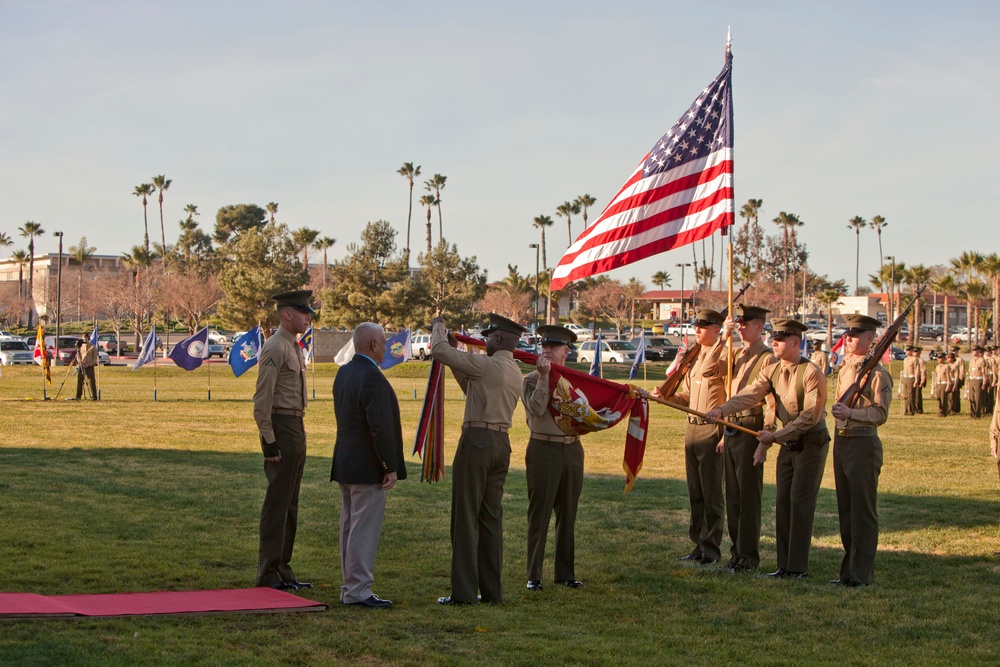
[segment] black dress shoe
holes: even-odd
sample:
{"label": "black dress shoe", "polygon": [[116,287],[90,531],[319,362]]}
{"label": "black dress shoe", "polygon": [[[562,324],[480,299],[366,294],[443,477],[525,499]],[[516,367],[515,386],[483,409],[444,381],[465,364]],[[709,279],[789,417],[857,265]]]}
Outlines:
{"label": "black dress shoe", "polygon": [[700,560],[701,557],[693,553],[684,556],[676,559],[678,561],[695,561]]}
{"label": "black dress shoe", "polygon": [[313,583],[303,582],[296,580],[290,583],[294,584],[293,585],[301,589],[306,589],[313,588]]}
{"label": "black dress shoe", "polygon": [[766,577],[775,578],[782,578],[786,576],[787,571],[783,569],[779,569],[776,571],[765,575]]}
{"label": "black dress shoe", "polygon": [[834,579],[836,580],[830,580],[829,579],[828,584],[833,585],[846,585],[850,582],[839,579]]}
{"label": "black dress shoe", "polygon": [[724,569],[729,573],[734,574],[738,574],[747,573],[751,572],[753,568],[745,565],[739,564],[734,564],[732,565],[727,565]]}
{"label": "black dress shoe", "polygon": [[280,582],[271,585],[270,588],[281,591],[297,590],[300,588],[293,583],[278,581]]}
{"label": "black dress shoe", "polygon": [[370,597],[363,600],[351,603],[344,603],[353,606],[362,606],[370,608],[388,608],[392,607],[392,602],[388,600],[384,600],[373,594]]}
{"label": "black dress shoe", "polygon": [[558,585],[562,585],[574,589],[583,587],[583,582],[576,580],[558,580],[554,582]]}
{"label": "black dress shoe", "polygon": [[711,565],[717,563],[718,559],[715,558],[703,557],[697,559],[697,562],[702,565]]}
{"label": "black dress shoe", "polygon": [[479,602],[466,602],[455,600],[450,596],[445,597],[441,597],[437,599],[437,603],[443,605],[474,605]]}
{"label": "black dress shoe", "polygon": [[806,578],[809,576],[807,572],[800,572],[786,571],[782,578],[801,579]]}
{"label": "black dress shoe", "polygon": [[527,590],[536,591],[542,591],[543,589],[542,582],[538,581],[527,581]]}

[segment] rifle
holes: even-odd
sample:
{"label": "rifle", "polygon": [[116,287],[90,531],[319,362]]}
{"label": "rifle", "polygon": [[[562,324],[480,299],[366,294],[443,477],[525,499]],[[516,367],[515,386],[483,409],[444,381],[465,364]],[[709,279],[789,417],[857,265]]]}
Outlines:
{"label": "rifle", "polygon": [[880,362],[884,354],[890,347],[907,316],[925,289],[926,285],[919,288],[910,302],[901,312],[878,340],[874,342],[859,366],[859,370],[853,382],[837,400],[851,409],[858,397],[867,387],[871,378],[871,373]]}
{"label": "rifle", "polygon": [[[681,356],[676,362],[673,372],[669,374],[659,388],[659,393],[662,398],[667,399],[671,398],[676,392],[694,360],[696,359],[701,348],[700,344],[696,343],[679,355]],[[751,287],[751,283],[747,283],[733,299],[734,304]],[[722,310],[723,317],[728,316],[728,307]],[[670,403],[663,404],[680,409],[676,404]]]}

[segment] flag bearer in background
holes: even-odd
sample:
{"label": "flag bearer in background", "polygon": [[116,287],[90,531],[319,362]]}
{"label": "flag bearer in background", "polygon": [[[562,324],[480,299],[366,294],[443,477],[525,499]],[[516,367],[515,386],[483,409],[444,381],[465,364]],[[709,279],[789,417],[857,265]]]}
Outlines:
{"label": "flag bearer in background", "polygon": [[275,334],[266,340],[260,351],[258,375],[254,397],[254,415],[264,456],[264,469],[268,484],[261,512],[259,558],[256,585],[283,590],[309,588],[313,585],[298,581],[290,565],[296,532],[299,490],[306,457],[306,436],[302,422],[307,402],[306,389],[306,362],[296,337],[308,330],[314,310],[308,305],[312,291],[301,290],[274,295],[280,324]]}
{"label": "flag bearer in background", "polygon": [[530,435],[525,458],[528,493],[527,588],[534,591],[542,591],[542,574],[547,532],[553,509],[556,517],[555,561],[554,572],[555,583],[576,589],[584,585],[575,577],[574,552],[574,525],[583,482],[584,452],[579,435],[568,435],[559,428],[551,412],[550,372],[552,364],[565,365],[571,344],[577,340],[576,334],[562,326],[544,325],[538,327],[542,352],[538,358],[535,370],[524,378],[522,396]]}

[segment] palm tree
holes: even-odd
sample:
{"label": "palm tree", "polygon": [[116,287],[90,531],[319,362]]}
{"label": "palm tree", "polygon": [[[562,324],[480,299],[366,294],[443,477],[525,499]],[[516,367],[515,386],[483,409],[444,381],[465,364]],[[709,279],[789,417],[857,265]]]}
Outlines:
{"label": "palm tree", "polygon": [[421,165],[415,165],[411,162],[404,162],[401,168],[397,170],[397,173],[406,178],[409,184],[409,205],[407,223],[407,228],[405,252],[405,259],[407,263],[407,267],[409,267],[411,228],[413,200],[414,179],[421,175]]}
{"label": "palm tree", "polygon": [[827,307],[828,321],[827,351],[832,350],[832,307],[837,304],[842,296],[838,290],[825,290],[816,297],[818,303]]}
{"label": "palm tree", "polygon": [[597,202],[597,199],[588,194],[584,194],[577,197],[573,202],[574,206],[578,208],[582,214],[584,230],[586,230],[588,221],[587,210]]}
{"label": "palm tree", "polygon": [[[923,264],[916,264],[905,270],[904,268],[903,281],[914,290],[914,294],[929,283],[931,279],[931,270]],[[919,344],[919,334],[920,316],[922,312],[922,299],[918,299],[914,304],[912,311],[912,316],[911,339],[914,344]]]}
{"label": "palm tree", "polygon": [[665,286],[669,286],[671,282],[671,278],[669,273],[665,271],[657,271],[652,277],[652,282],[658,286],[660,290],[663,290]]}
{"label": "palm tree", "polygon": [[[751,198],[742,206],[739,215],[746,219],[745,230],[747,244],[744,256],[744,263],[749,265],[750,255],[751,238],[750,229],[750,223],[753,222],[753,227],[756,229],[758,222],[758,217],[759,211],[762,205],[762,199],[753,199]],[[756,266],[759,260],[759,248],[754,247],[754,265]]]}
{"label": "palm tree", "polygon": [[437,200],[433,194],[427,194],[429,195],[424,195],[419,199],[420,204],[427,207],[426,216],[427,221],[426,224],[427,230],[426,234],[427,250],[428,258],[432,251],[432,237],[431,214],[432,207],[436,204]]}
{"label": "palm tree", "polygon": [[4,232],[0,232],[0,247],[5,247],[9,246],[13,244],[13,242],[11,238],[8,234]]}
{"label": "palm tree", "polygon": [[193,221],[193,217],[201,214],[198,211],[198,206],[193,204],[187,204],[184,209],[188,216],[187,221]]}
{"label": "palm tree", "polygon": [[303,227],[292,232],[292,240],[294,244],[302,253],[302,264],[304,269],[308,272],[308,252],[310,247],[318,237],[320,232],[316,230],[309,229],[308,227]]}
{"label": "palm tree", "polygon": [[783,279],[785,286],[786,294],[788,286],[788,275],[790,239],[795,238],[790,234],[794,234],[794,227],[803,225],[796,214],[788,213],[783,211],[772,221],[777,225],[782,228],[783,234]]}
{"label": "palm tree", "polygon": [[[973,279],[966,283],[962,294],[967,303],[967,308],[971,305],[973,316],[969,321],[968,331],[969,333],[968,339],[970,347],[980,342],[980,333],[979,318],[980,300],[986,296],[989,292],[987,285],[978,279]],[[974,339],[972,333],[975,328],[975,334]]]}
{"label": "palm tree", "polygon": [[121,258],[122,262],[132,271],[137,287],[139,286],[139,273],[141,269],[150,268],[155,260],[159,255],[155,252],[150,251],[141,246],[133,246],[130,252],[122,253]]}
{"label": "palm tree", "polygon": [[1000,256],[996,253],[992,253],[985,257],[981,267],[981,270],[984,276],[990,279],[991,283],[993,301],[992,316],[993,341],[995,345],[1000,339]]}
{"label": "palm tree", "polygon": [[572,245],[573,239],[571,225],[571,216],[581,212],[581,207],[574,202],[567,201],[556,207],[556,213],[558,216],[565,217],[567,222],[569,242],[569,245]]}
{"label": "palm tree", "polygon": [[[978,276],[979,270],[984,261],[984,257],[980,253],[973,251],[965,251],[957,258],[952,258],[950,262],[953,272],[964,278],[965,288],[961,291],[966,292],[969,283],[973,282]],[[974,324],[972,320],[973,310],[972,304],[966,293],[966,321],[968,330],[971,334]]]}
{"label": "palm tree", "polygon": [[78,292],[77,315],[78,320],[82,318],[82,276],[85,262],[95,253],[96,247],[89,246],[85,236],[80,239],[78,246],[70,246],[68,253],[71,260],[77,261],[78,265]]}
{"label": "palm tree", "polygon": [[313,244],[314,249],[323,250],[323,265],[324,267],[323,282],[324,289],[327,286],[329,273],[328,254],[328,249],[336,243],[336,240],[330,237],[325,236],[317,239]]}
{"label": "palm tree", "polygon": [[860,243],[860,229],[866,227],[867,223],[865,219],[859,216],[856,216],[849,220],[848,229],[854,229],[856,236],[856,285],[855,296],[859,295],[859,275]]}
{"label": "palm tree", "polygon": [[29,262],[29,255],[27,251],[23,250],[16,250],[11,257],[12,261],[19,267],[18,292],[18,297],[22,299],[25,295],[24,284],[24,268]]}
{"label": "palm tree", "polygon": [[942,340],[946,345],[949,338],[949,297],[956,295],[960,290],[961,286],[951,274],[946,274],[936,279],[931,281],[931,287],[936,294],[940,294],[944,297],[943,310],[943,325],[944,327]]}
{"label": "palm tree", "polygon": [[[878,239],[880,266],[883,266],[884,258],[881,241],[881,231],[883,227],[887,226],[887,223],[882,215],[876,215],[871,220],[869,224],[870,227],[876,230]],[[884,293],[884,285],[880,285],[880,291]]]}
{"label": "palm tree", "polygon": [[434,204],[437,208],[439,220],[439,242],[443,241],[443,227],[441,209],[441,200],[440,191],[445,188],[447,177],[440,174],[434,174],[432,178],[425,182],[425,190],[429,192],[433,192],[435,200]]}
{"label": "palm tree", "polygon": [[[21,236],[29,239],[28,249],[29,261],[28,291],[27,296],[29,300],[33,301],[34,297],[33,287],[34,261],[34,237],[45,233],[40,224],[33,221],[27,221],[24,225],[19,228]],[[28,327],[32,327],[32,316],[33,308],[29,308]]]}
{"label": "palm tree", "polygon": [[151,183],[145,183],[135,187],[133,195],[141,198],[144,211],[144,249],[149,254],[148,220],[147,213],[147,198],[154,193],[155,189]]}
{"label": "palm tree", "polygon": [[166,257],[167,251],[167,247],[165,239],[165,229],[163,215],[163,192],[170,187],[172,180],[167,178],[163,175],[159,175],[152,178],[153,185],[158,191],[158,198],[161,227],[162,256]]}
{"label": "palm tree", "polygon": [[548,272],[546,254],[546,247],[545,228],[552,226],[554,222],[551,217],[544,215],[534,217],[533,227],[541,230],[541,244],[542,266],[544,271]]}
{"label": "palm tree", "polygon": [[272,226],[275,222],[275,215],[278,209],[278,203],[274,202],[269,202],[265,207],[265,209],[269,215],[269,221]]}
{"label": "palm tree", "polygon": [[636,304],[638,299],[645,293],[646,289],[644,284],[633,277],[629,279],[628,283],[623,286],[623,293],[630,306],[630,338],[634,333],[636,321]]}

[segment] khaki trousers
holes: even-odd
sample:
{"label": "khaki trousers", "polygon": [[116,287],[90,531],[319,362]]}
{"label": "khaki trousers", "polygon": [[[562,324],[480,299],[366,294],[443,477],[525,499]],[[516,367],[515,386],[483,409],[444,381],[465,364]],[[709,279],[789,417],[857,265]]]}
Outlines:
{"label": "khaki trousers", "polygon": [[341,587],[340,602],[347,604],[359,602],[372,596],[373,575],[380,532],[386,507],[387,494],[380,484],[340,484],[342,500],[340,520],[340,550],[343,586]]}

